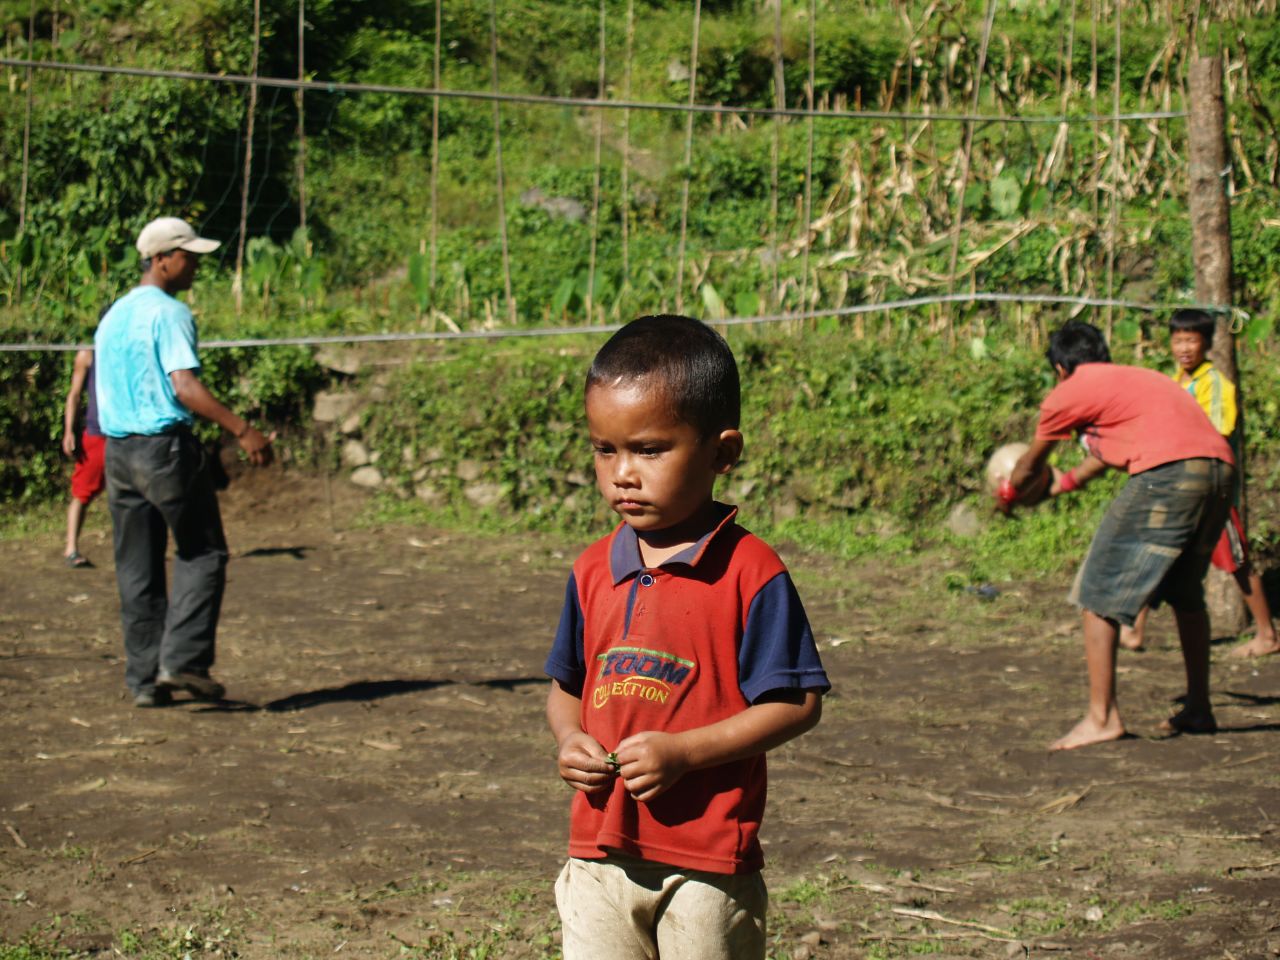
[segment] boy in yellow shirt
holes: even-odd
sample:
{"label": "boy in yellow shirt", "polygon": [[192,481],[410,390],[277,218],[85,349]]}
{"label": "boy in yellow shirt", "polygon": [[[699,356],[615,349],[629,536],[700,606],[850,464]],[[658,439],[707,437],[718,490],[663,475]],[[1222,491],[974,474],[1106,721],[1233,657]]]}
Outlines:
{"label": "boy in yellow shirt", "polygon": [[[1238,430],[1238,409],[1235,385],[1207,360],[1206,355],[1214,337],[1215,319],[1201,310],[1185,309],[1174,313],[1169,320],[1170,348],[1178,367],[1172,378],[1196,399],[1215,427],[1230,442],[1239,463],[1242,440]],[[1233,505],[1226,526],[1211,558],[1214,566],[1234,575],[1257,627],[1254,639],[1232,650],[1230,656],[1237,658],[1259,657],[1280,652],[1280,645],[1271,618],[1271,613],[1260,576],[1249,564],[1243,525],[1237,506]],[[1147,611],[1144,607],[1132,628],[1121,628],[1120,644],[1128,649],[1142,649]]]}

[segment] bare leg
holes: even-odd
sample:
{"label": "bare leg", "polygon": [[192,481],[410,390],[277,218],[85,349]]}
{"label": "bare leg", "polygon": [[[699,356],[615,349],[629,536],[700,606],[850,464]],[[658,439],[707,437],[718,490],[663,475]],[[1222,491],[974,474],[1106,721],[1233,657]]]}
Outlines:
{"label": "bare leg", "polygon": [[1217,729],[1209,698],[1210,622],[1206,611],[1184,611],[1174,610],[1185,665],[1187,688],[1183,709],[1162,723],[1162,729],[1176,732],[1211,733]]}
{"label": "bare leg", "polygon": [[66,539],[64,556],[70,556],[78,552],[78,540],[84,521],[87,508],[87,504],[74,497],[70,501],[67,514]]}
{"label": "bare leg", "polygon": [[1138,615],[1132,627],[1120,625],[1119,632],[1119,645],[1128,650],[1137,651],[1144,650],[1145,628],[1150,609],[1144,606]]}
{"label": "bare leg", "polygon": [[1050,750],[1067,750],[1118,739],[1124,736],[1126,731],[1117,706],[1115,688],[1115,671],[1118,628],[1115,622],[1087,610],[1083,613],[1083,627],[1085,651],[1089,682],[1089,706],[1086,715],[1073,729],[1050,745]]}
{"label": "bare leg", "polygon": [[1280,652],[1280,643],[1271,620],[1271,613],[1260,576],[1250,568],[1242,568],[1234,574],[1256,626],[1255,636],[1248,642],[1237,647],[1230,652],[1229,656],[1233,658],[1259,657]]}

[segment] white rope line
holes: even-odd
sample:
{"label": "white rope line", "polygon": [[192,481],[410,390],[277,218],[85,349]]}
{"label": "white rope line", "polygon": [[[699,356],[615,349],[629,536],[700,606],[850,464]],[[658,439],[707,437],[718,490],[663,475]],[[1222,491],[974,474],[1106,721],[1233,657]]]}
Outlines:
{"label": "white rope line", "polygon": [[[1084,296],[971,292],[931,295],[900,300],[810,311],[746,317],[733,317],[705,321],[711,326],[754,326],[791,321],[842,317],[948,303],[970,303],[981,302],[1111,307],[1148,312],[1169,312],[1180,309],[1194,309],[1212,313],[1228,313],[1247,320],[1250,315],[1241,308],[1211,304],[1142,302]],[[464,331],[396,332],[376,334],[314,335],[307,336],[203,341],[199,347],[210,349],[394,342],[484,340],[566,336],[611,333],[624,326],[620,324],[546,327],[525,329],[497,329]],[[0,352],[66,352],[93,348],[93,344],[28,344],[0,344]]]}
{"label": "white rope line", "polygon": [[1115,115],[1054,115],[1038,116],[971,114],[941,114],[924,112],[756,107],[602,99],[484,91],[326,81],[304,81],[288,78],[120,67],[0,57],[0,66],[196,81],[294,89],[324,93],[376,93],[589,108],[656,111],[769,117],[780,116],[860,120],[904,120],[946,122],[1045,124],[1111,122],[1129,122],[1185,118],[1187,111],[1158,111],[1134,112]]}

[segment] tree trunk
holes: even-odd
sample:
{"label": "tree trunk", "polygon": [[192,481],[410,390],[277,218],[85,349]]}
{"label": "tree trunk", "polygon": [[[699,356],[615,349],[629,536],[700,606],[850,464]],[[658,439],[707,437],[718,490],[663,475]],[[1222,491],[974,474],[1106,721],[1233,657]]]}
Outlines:
{"label": "tree trunk", "polygon": [[[1204,57],[1191,62],[1188,80],[1189,209],[1191,218],[1196,299],[1202,304],[1231,306],[1233,271],[1230,227],[1229,164],[1226,147],[1222,65],[1221,57]],[[1250,617],[1234,578],[1211,566],[1205,585],[1206,597],[1214,637],[1236,636],[1246,628]],[[1225,376],[1239,384],[1230,312],[1218,313],[1214,340],[1208,353],[1210,361]],[[1239,444],[1237,474],[1240,508],[1244,512],[1244,479],[1243,444]],[[1243,398],[1238,390],[1239,421],[1236,428],[1243,436]]]}

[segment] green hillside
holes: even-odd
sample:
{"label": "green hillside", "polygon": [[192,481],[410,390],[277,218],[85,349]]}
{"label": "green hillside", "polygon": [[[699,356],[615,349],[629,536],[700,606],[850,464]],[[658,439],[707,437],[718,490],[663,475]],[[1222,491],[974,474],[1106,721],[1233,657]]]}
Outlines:
{"label": "green hillside", "polygon": [[[555,104],[502,103],[499,112],[510,283],[520,323],[584,321],[594,238],[594,305],[608,319],[682,302],[709,313],[747,314],[885,300],[947,288],[1082,294],[1112,292],[1142,300],[1185,300],[1190,284],[1184,119],[1126,121],[1117,163],[1111,123],[978,123],[964,184],[961,123],[827,117],[775,120],[740,112],[694,116],[690,165],[684,162],[686,114],[653,110],[605,111]],[[80,324],[133,277],[129,237],[158,209],[180,212],[228,242],[200,292],[210,332],[242,330],[266,317],[296,330],[404,329],[435,308],[460,327],[507,320],[493,103],[473,99],[311,89],[303,97],[305,142],[294,90],[261,87],[257,99],[248,207],[246,289],[253,319],[228,313],[226,276],[236,260],[248,91],[244,85],[47,70],[32,71],[25,196],[22,192],[28,74],[10,66],[0,108],[0,303],[10,324],[37,318],[39,335]],[[1063,3],[999,5],[979,82],[978,109],[983,115],[1086,118],[1096,114],[1183,110],[1187,62],[1195,49],[1226,55],[1241,303],[1262,314],[1275,306],[1279,206],[1273,105],[1280,90],[1280,32],[1271,2],[1231,3],[1193,22],[1174,4],[1123,5],[1117,90],[1113,7]],[[817,4],[810,63],[808,4],[783,2],[776,26],[771,4],[706,3],[698,27],[697,104],[805,108],[811,68],[816,109],[955,114],[969,110],[982,44],[983,4]],[[253,56],[252,5],[228,0],[59,4],[8,0],[0,5],[9,58],[215,74],[249,74]],[[600,74],[600,10],[576,3],[499,4],[492,33],[488,3],[442,3],[440,86],[482,93],[495,88],[491,43],[497,43],[497,85],[504,93],[595,98]],[[314,81],[431,89],[436,55],[435,3],[312,3],[305,6],[304,73]],[[606,98],[672,106],[689,100],[692,4],[610,1],[604,8]],[[298,77],[297,4],[270,2],[263,7],[258,71],[264,77]],[[965,224],[951,279],[951,227],[959,216]],[[686,185],[683,288],[675,287]],[[626,179],[626,268],[623,263],[623,175]],[[306,235],[295,240],[305,197]]]}
{"label": "green hillside", "polygon": [[[985,4],[859,3],[773,3],[704,2],[697,24],[697,73],[690,75],[694,4],[645,2],[494,4],[457,0],[434,2],[306,3],[304,91],[262,84],[255,99],[242,296],[234,294],[250,88],[242,83],[6,66],[0,94],[0,331],[5,342],[84,340],[102,306],[135,280],[132,236],[157,212],[180,213],[223,242],[190,295],[205,339],[596,324],[678,307],[707,319],[828,310],[956,291],[1106,297],[1156,304],[1194,299],[1187,197],[1186,74],[1193,56],[1220,52],[1225,63],[1241,354],[1252,409],[1276,407],[1269,377],[1272,325],[1280,289],[1280,151],[1272,106],[1280,100],[1280,23],[1273,1],[1118,6],[1069,2],[1000,4],[984,37]],[[799,518],[883,532],[882,514],[906,523],[969,495],[974,468],[993,444],[1024,428],[1042,384],[1037,351],[1066,306],[977,303],[867,313],[734,335],[764,397],[788,392],[815,416],[791,422],[760,409],[778,463],[745,465],[758,499],[784,491]],[[542,381],[573,382],[591,340],[545,341],[525,349],[407,347],[366,427],[393,455],[406,432],[496,464],[534,458],[544,471],[572,472],[576,447],[525,443]],[[7,59],[233,77],[253,70],[253,5],[229,0],[1,1]],[[60,491],[57,402],[67,375],[65,354],[0,354],[0,499],[43,499]],[[206,350],[209,377],[241,407],[292,432],[299,459],[321,463],[333,453],[305,422],[312,393],[333,379],[305,348]],[[271,1],[262,6],[258,75],[287,80],[299,76],[298,4]],[[1161,362],[1162,314],[1085,308],[1110,331],[1120,359]],[[507,513],[571,523],[562,479],[532,491],[504,474]],[[436,425],[440,371],[448,372],[448,403],[488,418],[469,432]],[[1249,417],[1260,497],[1269,481],[1271,418]],[[576,101],[599,96],[603,31],[605,99],[649,106],[597,111]],[[497,399],[484,369],[529,393]],[[860,431],[830,436],[819,414],[825,409]],[[817,117],[753,113],[777,105],[802,110],[811,102]],[[477,95],[431,97],[439,51],[440,89]],[[694,103],[725,109],[687,114],[692,79]],[[973,126],[947,119],[977,109]],[[868,383],[902,384],[882,397]],[[1114,107],[1142,118],[1111,122]],[[478,99],[496,89],[516,100]]]}

